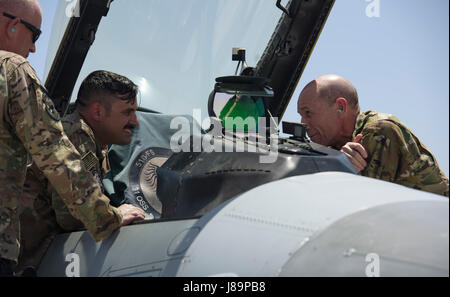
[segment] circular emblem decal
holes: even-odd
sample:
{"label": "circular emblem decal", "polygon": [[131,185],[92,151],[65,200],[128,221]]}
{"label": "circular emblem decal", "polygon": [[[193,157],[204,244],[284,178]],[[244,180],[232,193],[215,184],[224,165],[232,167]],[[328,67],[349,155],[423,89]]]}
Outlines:
{"label": "circular emblem decal", "polygon": [[56,108],[55,108],[54,104],[47,91],[42,85],[35,83],[36,87],[41,90],[43,94],[42,95],[42,101],[45,107],[45,109],[50,118],[56,121],[60,121],[60,115]]}
{"label": "circular emblem decal", "polygon": [[172,150],[168,149],[155,147],[151,147],[142,151],[134,160],[129,172],[129,182],[133,196],[137,204],[148,214],[153,215],[154,218],[160,218],[162,210],[162,204],[158,197],[156,192],[157,188],[157,169],[163,165],[172,154]]}

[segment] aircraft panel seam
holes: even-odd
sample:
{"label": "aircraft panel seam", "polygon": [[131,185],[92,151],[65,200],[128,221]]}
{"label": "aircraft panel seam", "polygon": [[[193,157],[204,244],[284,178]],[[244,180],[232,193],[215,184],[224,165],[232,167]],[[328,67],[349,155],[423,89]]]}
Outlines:
{"label": "aircraft panel seam", "polygon": [[318,230],[302,226],[294,225],[270,220],[246,215],[241,215],[232,213],[228,213],[224,215],[231,218],[238,219],[248,221],[255,223],[260,223],[277,227],[285,229],[290,229],[307,232],[312,233],[316,232]]}

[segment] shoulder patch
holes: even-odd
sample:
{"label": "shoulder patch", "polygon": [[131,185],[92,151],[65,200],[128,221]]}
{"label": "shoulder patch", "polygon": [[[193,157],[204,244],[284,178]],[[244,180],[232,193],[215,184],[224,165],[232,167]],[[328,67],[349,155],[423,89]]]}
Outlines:
{"label": "shoulder patch", "polygon": [[45,107],[45,109],[50,117],[54,120],[56,121],[60,121],[61,119],[59,112],[56,109],[52,100],[51,100],[49,95],[47,91],[42,85],[37,83],[38,82],[34,82],[35,86],[43,93],[42,100]]}
{"label": "shoulder patch", "polygon": [[96,156],[92,151],[88,151],[87,153],[82,156],[82,160],[84,164],[86,169],[89,171],[91,171],[96,168],[97,164],[99,164],[99,160]]}
{"label": "shoulder patch", "polygon": [[45,108],[47,112],[52,119],[56,121],[60,121],[60,117],[59,113],[56,109],[53,104],[53,102],[49,102],[50,99],[46,96],[44,96],[43,101],[45,105]]}

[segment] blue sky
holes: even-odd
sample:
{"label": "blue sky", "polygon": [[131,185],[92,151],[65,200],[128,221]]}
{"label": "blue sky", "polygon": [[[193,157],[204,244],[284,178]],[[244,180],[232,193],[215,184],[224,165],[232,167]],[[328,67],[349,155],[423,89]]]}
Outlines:
{"label": "blue sky", "polygon": [[[331,73],[342,75],[354,84],[359,93],[361,109],[394,114],[415,133],[424,144],[432,151],[445,174],[449,177],[449,1],[445,0],[337,0],[333,9],[300,81],[297,89],[283,118],[286,121],[300,121],[296,106],[297,97],[301,90],[308,82],[321,75]],[[44,15],[42,28],[43,32],[41,39],[37,43],[37,52],[29,57],[30,62],[43,81],[48,43],[57,3],[64,0],[40,0]],[[374,5],[379,2],[379,17],[367,17],[366,12],[367,5]]]}
{"label": "blue sky", "polygon": [[282,120],[300,120],[296,111],[296,102],[300,91],[310,80],[327,73],[340,74],[353,83],[358,90],[361,109],[393,114],[406,124],[431,151],[435,156],[443,172],[449,177],[449,1],[445,0],[379,0],[380,8],[380,17],[366,17],[366,7],[371,3],[363,0],[337,0],[313,53],[299,83],[297,90]]}

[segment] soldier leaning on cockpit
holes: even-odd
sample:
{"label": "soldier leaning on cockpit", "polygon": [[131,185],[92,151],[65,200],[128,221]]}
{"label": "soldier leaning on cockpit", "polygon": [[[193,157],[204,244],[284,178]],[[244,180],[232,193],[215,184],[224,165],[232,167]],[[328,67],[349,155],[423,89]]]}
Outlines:
{"label": "soldier leaning on cockpit", "polygon": [[[66,116],[61,120],[64,131],[80,154],[84,166],[98,182],[105,193],[101,182],[109,168],[109,164],[107,156],[107,147],[112,144],[125,145],[131,142],[132,130],[139,124],[136,116],[138,87],[126,77],[107,71],[95,71],[86,77],[80,87],[74,112]],[[39,177],[39,170],[33,165],[25,182],[25,188],[23,197],[24,203],[31,206],[20,216],[21,224],[27,227],[21,229],[23,248],[19,260],[18,271],[37,267],[41,259],[55,235],[61,231],[69,232],[82,229],[83,225],[79,217],[74,216],[52,186],[45,186],[49,183]],[[141,209],[126,203],[118,207],[134,209],[142,219],[145,215]],[[38,227],[33,223],[37,220],[46,222]]]}
{"label": "soldier leaning on cockpit", "polygon": [[19,213],[24,207],[20,204],[28,164],[31,159],[46,177],[75,216],[80,219],[97,242],[107,237],[116,229],[138,218],[134,210],[115,208],[109,204],[109,199],[103,194],[97,181],[82,165],[81,157],[63,131],[59,115],[36,74],[26,59],[30,52],[35,52],[35,43],[41,32],[42,11],[37,0],[18,0],[12,1],[0,0],[0,276],[12,276],[20,252],[20,228]]}
{"label": "soldier leaning on cockpit", "polygon": [[348,81],[337,75],[325,75],[309,83],[301,92],[298,102],[298,111],[302,117],[302,123],[307,124],[307,133],[314,142],[341,150],[349,159],[361,175],[399,184],[409,187],[449,197],[449,181],[440,168],[433,155],[411,131],[393,115],[380,113],[374,111],[360,112],[356,88]]}

